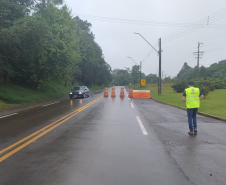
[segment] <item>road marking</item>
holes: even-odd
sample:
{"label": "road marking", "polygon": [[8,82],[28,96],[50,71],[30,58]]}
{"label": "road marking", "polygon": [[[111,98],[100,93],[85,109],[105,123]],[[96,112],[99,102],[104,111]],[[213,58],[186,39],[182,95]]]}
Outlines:
{"label": "road marking", "polygon": [[[129,101],[131,100],[128,96],[128,94],[126,90],[125,89],[126,95],[127,96]],[[134,108],[132,105],[131,106]]]}
{"label": "road marking", "polygon": [[128,96],[128,94],[126,90],[125,88],[125,92]]}
{"label": "road marking", "polygon": [[147,133],[145,128],[140,119],[139,116],[136,116],[136,118],[138,122],[143,133],[143,135],[148,135],[148,133]]}
{"label": "road marking", "polygon": [[48,104],[42,106],[44,107],[55,104],[61,102],[59,101],[55,102]]}
{"label": "road marking", "polygon": [[3,118],[7,117],[18,114],[19,113],[15,113],[11,114],[0,117],[0,119]]}
{"label": "road marking", "polygon": [[[102,96],[98,98],[80,108],[67,115],[52,123],[39,130],[32,134],[17,142],[4,149],[0,151],[0,154],[4,153],[9,150],[15,147],[25,141],[28,140],[27,142],[24,143],[18,147],[14,149],[8,153],[1,157],[0,158],[0,163],[15,153],[22,149],[36,140],[49,132],[63,123],[64,123],[68,120],[76,115],[80,112],[87,108],[102,98],[104,97]],[[29,140],[27,139],[31,139]],[[34,136],[36,137],[33,137]],[[31,138],[32,137],[34,138]]]}
{"label": "road marking", "polygon": [[132,108],[134,108],[133,104],[131,103],[130,103]]}

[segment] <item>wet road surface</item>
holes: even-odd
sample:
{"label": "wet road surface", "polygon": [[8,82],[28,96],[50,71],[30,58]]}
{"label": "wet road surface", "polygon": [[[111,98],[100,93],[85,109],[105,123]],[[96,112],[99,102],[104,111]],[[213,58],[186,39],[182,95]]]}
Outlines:
{"label": "wet road surface", "polygon": [[[132,185],[186,185],[195,184],[199,185],[226,184],[226,123],[201,116],[198,116],[198,136],[189,136],[186,112],[172,107],[157,103],[151,100],[137,99],[129,100],[126,95],[124,99],[119,98],[120,87],[116,87],[116,98],[104,98],[102,93],[92,95],[90,98],[69,100],[64,100],[54,104],[23,111],[9,117],[0,118],[0,185],[50,185]],[[32,136],[25,140],[26,136]],[[18,145],[12,145],[19,141]]]}

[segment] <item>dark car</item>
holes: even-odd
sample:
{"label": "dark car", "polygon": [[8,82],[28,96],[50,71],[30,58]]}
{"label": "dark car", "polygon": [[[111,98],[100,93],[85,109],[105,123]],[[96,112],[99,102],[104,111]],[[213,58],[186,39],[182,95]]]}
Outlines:
{"label": "dark car", "polygon": [[69,98],[71,99],[79,97],[86,98],[84,97],[88,97],[90,96],[90,92],[88,88],[89,87],[83,86],[76,86],[76,88],[75,86],[69,94]]}

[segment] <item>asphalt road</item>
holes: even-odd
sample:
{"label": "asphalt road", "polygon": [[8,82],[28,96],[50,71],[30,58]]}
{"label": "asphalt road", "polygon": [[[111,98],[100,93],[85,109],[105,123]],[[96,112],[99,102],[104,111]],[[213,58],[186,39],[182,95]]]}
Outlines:
{"label": "asphalt road", "polygon": [[148,99],[128,99],[126,95],[124,99],[119,98],[120,87],[116,87],[116,98],[102,97],[103,93],[97,93],[86,99],[63,100],[57,103],[19,112],[8,117],[0,118],[0,185],[124,185],[188,185],[192,184],[203,185],[226,185],[226,123],[201,116],[198,116],[198,136],[189,136],[186,112],[166,105],[160,104]]}

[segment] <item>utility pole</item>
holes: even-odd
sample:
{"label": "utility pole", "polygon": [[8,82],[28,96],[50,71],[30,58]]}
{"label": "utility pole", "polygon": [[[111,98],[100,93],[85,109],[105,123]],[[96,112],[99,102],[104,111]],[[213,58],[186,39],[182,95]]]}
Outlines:
{"label": "utility pole", "polygon": [[165,77],[166,79],[167,74],[165,72],[165,75],[163,70],[162,73],[162,81],[163,81]]}
{"label": "utility pole", "polygon": [[140,61],[140,88],[142,86],[141,83],[141,71],[142,65],[142,61]]}
{"label": "utility pole", "polygon": [[159,52],[158,50],[159,58],[159,77],[158,90],[158,95],[161,95],[161,51],[162,53],[161,46],[161,37],[159,40]]}
{"label": "utility pole", "polygon": [[158,53],[159,57],[159,73],[158,88],[158,95],[161,95],[161,52],[162,54],[161,45],[161,37],[159,40],[159,51],[157,51],[144,37],[139,33],[137,33],[133,32],[136,34],[140,35],[153,49]]}
{"label": "utility pole", "polygon": [[194,57],[197,58],[197,67],[199,70],[199,59],[203,58],[202,57],[202,53],[203,55],[204,51],[200,51],[200,49],[199,51],[200,47],[203,43],[198,42],[198,48],[198,52],[192,52],[198,57]]}

